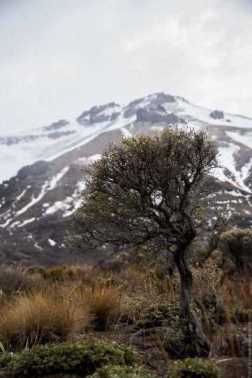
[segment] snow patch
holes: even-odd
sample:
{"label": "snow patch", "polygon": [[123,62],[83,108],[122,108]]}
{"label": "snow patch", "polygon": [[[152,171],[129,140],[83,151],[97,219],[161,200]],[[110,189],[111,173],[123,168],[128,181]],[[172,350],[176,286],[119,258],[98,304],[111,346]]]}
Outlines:
{"label": "snow patch", "polygon": [[29,188],[25,188],[19,196],[17,196],[16,201],[17,202],[21,200],[24,196],[26,193],[28,189]]}
{"label": "snow patch", "polygon": [[53,247],[56,246],[57,243],[52,239],[49,238],[48,241],[49,245]]}
{"label": "snow patch", "polygon": [[[230,143],[223,146],[219,147],[219,153],[217,159],[219,164],[218,168],[214,170],[214,175],[221,181],[226,181],[231,183],[236,186],[237,186],[246,191],[251,191],[244,183],[245,178],[246,178],[249,171],[252,167],[252,159],[248,164],[244,166],[240,172],[236,168],[235,154],[240,150],[240,146]],[[233,178],[227,177],[224,172],[226,167],[229,170]]]}
{"label": "snow patch", "polygon": [[23,221],[22,223],[18,225],[19,228],[24,227],[24,226],[33,222],[37,219],[33,217],[33,218],[28,219]]}
{"label": "snow patch", "polygon": [[33,197],[30,203],[29,203],[16,213],[16,217],[17,217],[23,214],[37,203],[40,202],[47,192],[53,190],[57,185],[57,184],[63,177],[67,172],[69,169],[69,167],[65,167],[54,177],[49,181],[46,181],[42,187],[41,191],[37,197]]}
{"label": "snow patch", "polygon": [[43,216],[47,216],[55,214],[55,213],[60,211],[63,213],[62,217],[67,217],[71,215],[81,206],[82,202],[82,200],[81,195],[86,186],[86,185],[85,181],[79,181],[77,185],[75,190],[72,195],[73,196],[68,196],[65,200],[61,201],[57,201],[51,206],[47,208]]}
{"label": "snow patch", "polygon": [[229,131],[225,133],[235,141],[242,144],[247,147],[252,148],[252,132],[244,132],[240,133],[238,132]]}
{"label": "snow patch", "polygon": [[78,159],[77,162],[78,164],[83,165],[87,165],[91,164],[95,162],[101,158],[101,154],[95,154],[93,155],[92,155],[88,157],[83,157]]}
{"label": "snow patch", "polygon": [[123,127],[122,129],[121,127],[121,130],[123,137],[127,138],[131,138],[132,136],[132,134],[128,129]]}

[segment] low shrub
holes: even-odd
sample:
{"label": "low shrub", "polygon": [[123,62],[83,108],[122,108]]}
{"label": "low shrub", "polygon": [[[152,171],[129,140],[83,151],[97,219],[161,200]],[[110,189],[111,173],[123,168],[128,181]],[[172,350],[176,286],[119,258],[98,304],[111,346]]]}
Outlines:
{"label": "low shrub", "polygon": [[87,309],[83,305],[81,309],[76,303],[72,303],[70,299],[66,295],[62,296],[57,292],[40,292],[18,296],[11,302],[2,307],[2,315],[0,319],[0,339],[5,348],[16,349],[27,347],[37,344],[44,344],[50,342],[62,341],[66,340],[75,333],[77,333],[87,325],[89,318]]}
{"label": "low shrub", "polygon": [[193,331],[194,329],[189,321],[180,317],[179,321],[170,327],[163,342],[164,349],[168,354],[171,359],[178,359],[195,358],[197,357],[204,358],[208,357],[210,350],[210,346],[207,340],[203,340],[197,337],[197,334]]}
{"label": "low shrub", "polygon": [[153,378],[157,377],[155,376],[141,367],[120,366],[114,365],[116,366],[107,366],[98,370],[97,372],[90,376],[88,377],[91,378]]}
{"label": "low shrub", "polygon": [[102,341],[83,341],[85,342],[67,343],[43,346],[37,346],[31,349],[13,355],[11,361],[7,363],[7,367],[13,377],[38,377],[46,375],[61,374],[78,374],[83,377],[94,374],[99,369],[108,365],[127,365],[132,366],[137,360],[135,353],[127,347],[114,343]]}
{"label": "low shrub", "polygon": [[136,322],[136,328],[142,329],[146,329],[151,328],[163,326],[172,326],[179,322],[179,306],[175,304],[161,304],[157,305],[153,305],[141,310],[140,318]]}
{"label": "low shrub", "polygon": [[226,231],[220,235],[219,247],[223,253],[224,262],[231,261],[233,265],[231,270],[227,273],[232,276],[236,272],[251,272],[252,266],[252,255],[251,251],[252,241],[252,229],[234,229],[236,228]]}
{"label": "low shrub", "polygon": [[221,373],[216,364],[212,361],[203,359],[195,358],[188,358],[181,361],[175,362],[175,363],[169,373],[168,377],[171,378],[217,378],[221,377]]}
{"label": "low shrub", "polygon": [[0,354],[0,369],[2,369],[7,368],[11,361],[13,356],[13,354],[8,352],[4,352]]}

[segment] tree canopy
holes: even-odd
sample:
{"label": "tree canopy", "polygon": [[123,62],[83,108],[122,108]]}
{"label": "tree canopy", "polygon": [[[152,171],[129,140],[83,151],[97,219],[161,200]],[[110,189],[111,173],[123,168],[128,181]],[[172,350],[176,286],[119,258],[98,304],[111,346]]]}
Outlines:
{"label": "tree canopy", "polygon": [[152,240],[160,237],[170,249],[177,247],[178,243],[182,245],[195,236],[195,228],[199,219],[199,211],[200,201],[204,196],[203,184],[210,170],[215,167],[216,149],[203,132],[176,130],[169,129],[160,136],[152,137],[142,136],[123,140],[121,144],[112,146],[103,154],[102,158],[91,167],[86,189],[84,195],[83,205],[77,214],[77,223],[81,228],[80,237],[86,242],[96,245],[107,243],[118,244],[130,244],[134,245]]}

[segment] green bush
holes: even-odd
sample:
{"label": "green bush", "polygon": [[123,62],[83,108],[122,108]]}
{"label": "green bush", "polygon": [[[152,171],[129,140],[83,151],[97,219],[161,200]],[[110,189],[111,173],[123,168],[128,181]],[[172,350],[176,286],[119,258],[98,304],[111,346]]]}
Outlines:
{"label": "green bush", "polygon": [[90,378],[155,378],[155,376],[147,371],[141,367],[137,367],[121,366],[113,365],[115,366],[107,366],[101,369],[89,377]]}
{"label": "green bush", "polygon": [[12,354],[8,352],[2,352],[4,353],[0,353],[0,368],[4,368],[8,367],[8,366],[12,359]]}
{"label": "green bush", "polygon": [[157,305],[151,306],[144,310],[142,310],[140,318],[136,323],[136,328],[141,329],[145,329],[163,326],[172,326],[172,329],[175,324],[179,323],[179,307],[174,305],[166,304],[161,304]]}
{"label": "green bush", "polygon": [[103,341],[84,341],[86,342],[66,343],[43,346],[38,346],[28,350],[13,355],[10,362],[5,363],[14,377],[37,377],[45,375],[60,374],[80,374],[83,378],[96,372],[96,370],[105,366],[113,364],[120,365],[132,365],[136,362],[136,357],[133,351],[127,347],[121,346],[115,343],[111,343]]}
{"label": "green bush", "polygon": [[238,271],[247,271],[249,272],[252,268],[252,255],[251,251],[252,243],[252,229],[231,229],[231,230],[224,232],[220,236],[219,243],[219,247],[223,253],[224,261],[230,261],[234,264],[233,268]]}
{"label": "green bush", "polygon": [[217,378],[221,377],[220,372],[216,364],[212,361],[204,359],[196,358],[188,358],[181,361],[176,362],[172,368],[169,373],[168,378]]}

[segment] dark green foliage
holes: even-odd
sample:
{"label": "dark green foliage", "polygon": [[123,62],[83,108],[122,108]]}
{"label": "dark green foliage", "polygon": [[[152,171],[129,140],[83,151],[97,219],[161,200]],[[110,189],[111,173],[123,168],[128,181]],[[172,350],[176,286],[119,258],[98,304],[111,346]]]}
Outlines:
{"label": "dark green foliage", "polygon": [[165,304],[161,304],[157,306],[152,306],[144,310],[142,314],[140,319],[136,322],[136,328],[143,329],[145,329],[163,326],[173,326],[179,322],[179,306],[175,305]]}
{"label": "dark green foliage", "polygon": [[219,247],[223,253],[224,262],[228,263],[230,260],[234,266],[232,269],[239,271],[239,270],[251,272],[252,270],[252,229],[232,229],[221,234],[219,243]]}
{"label": "dark green foliage", "polygon": [[157,376],[155,376],[151,373],[146,371],[144,368],[140,367],[119,366],[118,366],[107,366],[105,367],[100,369],[95,373],[88,378],[154,378]]}
{"label": "dark green foliage", "polygon": [[194,358],[187,358],[187,359],[175,363],[174,366],[169,373],[168,378],[217,378],[222,377],[219,370],[215,363],[209,360]]}
{"label": "dark green foliage", "polygon": [[29,350],[13,355],[11,360],[7,365],[11,373],[16,377],[37,377],[45,375],[65,373],[63,374],[79,374],[83,377],[94,373],[98,369],[104,366],[113,364],[122,365],[133,365],[136,360],[136,356],[129,348],[113,343],[102,341],[85,341],[87,342],[68,343],[58,344],[47,346],[39,346]]}
{"label": "dark green foliage", "polygon": [[79,246],[83,240],[85,245],[90,244],[97,246],[105,243],[122,244],[128,243],[134,245],[157,239],[162,240],[167,248],[187,245],[194,237],[195,231],[194,227],[199,217],[199,200],[205,196],[205,192],[201,189],[208,173],[215,165],[216,150],[213,144],[209,141],[204,133],[196,133],[192,131],[172,130],[168,129],[160,137],[152,138],[144,136],[136,138],[124,139],[121,144],[112,146],[105,152],[100,160],[94,163],[90,170],[90,175],[84,195],[83,205],[77,214],[72,237]]}
{"label": "dark green foliage", "polygon": [[202,342],[192,330],[194,326],[190,324],[188,320],[182,320],[180,317],[180,321],[177,324],[172,330],[172,332],[168,333],[164,341],[164,348],[172,359],[184,359],[188,357],[202,357],[204,358],[208,356],[209,352],[209,347],[206,343]]}
{"label": "dark green foliage", "polygon": [[193,333],[188,332],[189,326],[186,320],[180,317],[180,311],[178,305],[164,304],[157,306],[152,306],[143,311],[141,318],[136,323],[135,328],[143,330],[143,333],[149,334],[155,334],[163,346],[164,350],[166,350],[170,358],[175,359],[182,359],[188,357],[206,357],[209,351],[204,344],[200,345],[198,344],[198,340]]}
{"label": "dark green foliage", "polygon": [[13,354],[12,356],[12,354],[7,352],[2,352],[4,353],[0,353],[0,368],[4,368],[8,367],[9,363],[11,362]]}
{"label": "dark green foliage", "polygon": [[213,291],[203,296],[200,300],[196,298],[196,303],[197,309],[200,314],[204,326],[210,333],[215,331],[228,320],[228,315],[225,309],[225,307],[223,302]]}

